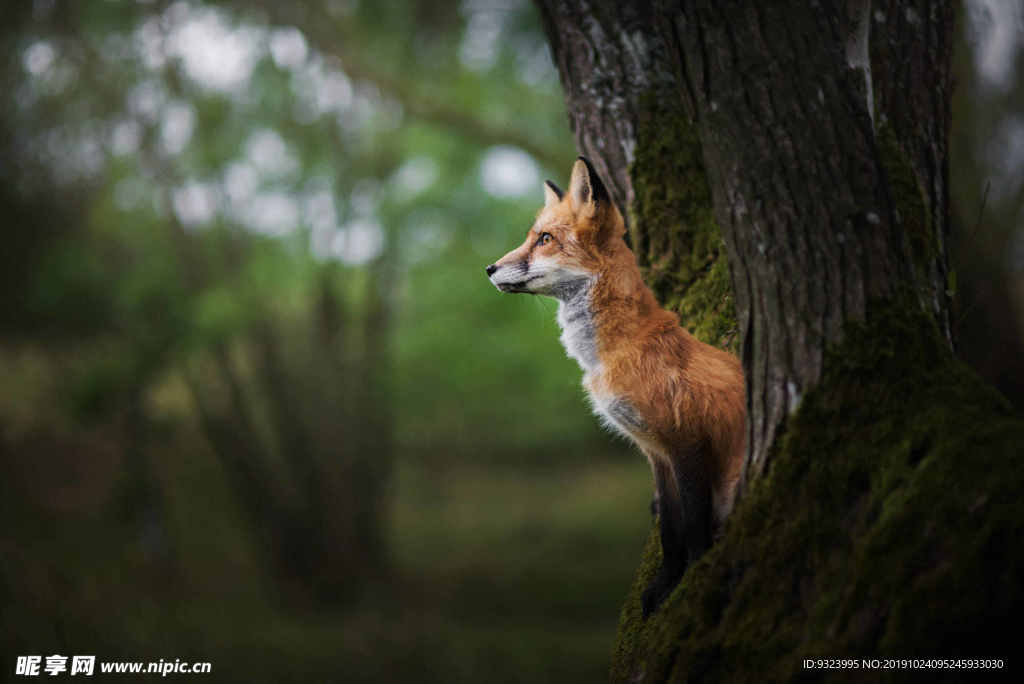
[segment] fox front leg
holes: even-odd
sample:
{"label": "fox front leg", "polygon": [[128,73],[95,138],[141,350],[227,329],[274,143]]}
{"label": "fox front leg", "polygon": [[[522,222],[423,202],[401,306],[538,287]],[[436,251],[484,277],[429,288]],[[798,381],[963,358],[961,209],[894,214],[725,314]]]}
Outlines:
{"label": "fox front leg", "polygon": [[673,464],[660,460],[653,464],[659,512],[659,528],[662,551],[662,565],[642,595],[642,611],[645,619],[657,609],[679,582],[689,564],[698,558],[710,546],[710,492],[700,457],[704,455],[698,452],[687,455]]}
{"label": "fox front leg", "polygon": [[660,459],[653,463],[656,495],[655,499],[659,514],[658,521],[662,553],[662,561],[658,571],[642,595],[642,612],[645,619],[657,609],[678,582],[685,570],[687,555],[682,532],[683,513],[680,504],[680,499],[676,492],[676,483],[670,464]]}

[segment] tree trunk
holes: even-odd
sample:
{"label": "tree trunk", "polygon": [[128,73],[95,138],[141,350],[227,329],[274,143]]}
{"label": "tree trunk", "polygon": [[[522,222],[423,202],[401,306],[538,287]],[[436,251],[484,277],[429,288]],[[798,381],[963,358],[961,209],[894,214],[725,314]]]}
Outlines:
{"label": "tree trunk", "polygon": [[[1020,510],[993,505],[1007,489],[1009,459],[1024,431],[1006,403],[953,360],[947,296],[949,65],[954,8],[951,0],[750,3],[730,2],[598,3],[592,0],[538,0],[566,96],[570,121],[580,150],[592,159],[629,222],[630,239],[649,284],[665,305],[679,312],[683,323],[706,341],[730,347],[738,334],[747,381],[748,453],[745,495],[721,543],[689,573],[670,601],[648,624],[639,624],[636,590],[626,603],[613,672],[621,679],[685,678],[704,671],[711,680],[742,671],[765,674],[758,657],[775,648],[782,678],[799,673],[797,652],[823,657],[877,655],[882,646],[955,645],[962,626],[938,629],[939,613],[921,594],[895,611],[895,576],[912,583],[923,579],[923,557],[948,564],[931,592],[975,571],[985,579],[986,561],[933,536],[940,509],[961,526],[967,518],[992,522],[992,541],[1022,527]],[[891,539],[902,524],[922,532],[904,550],[888,552],[912,566],[881,579],[868,573],[879,539]],[[1006,606],[978,597],[974,625],[987,608],[1001,614]],[[756,587],[784,587],[778,600],[762,601]],[[932,638],[892,632],[913,622]],[[726,637],[741,660],[724,663]],[[979,508],[952,485],[961,478]],[[641,581],[658,550],[653,544],[641,570]],[[1004,587],[1020,600],[1020,583],[1015,579]],[[816,620],[826,636],[801,631]],[[952,651],[932,648],[929,657],[944,657]]]}
{"label": "tree trunk", "polygon": [[[952,2],[926,3],[927,7],[890,12],[865,0],[807,6],[700,3],[639,9],[630,3],[599,9],[587,0],[541,3],[544,19],[566,92],[571,124],[579,146],[610,182],[615,199],[630,218],[632,243],[660,295],[693,234],[702,253],[713,249],[710,206],[727,250],[749,386],[750,466],[760,473],[779,427],[821,375],[824,347],[841,339],[844,321],[864,318],[870,301],[892,300],[913,292],[948,337],[946,274],[947,195],[945,166],[949,100],[948,71]],[[680,299],[686,299],[692,274],[680,278]]]}

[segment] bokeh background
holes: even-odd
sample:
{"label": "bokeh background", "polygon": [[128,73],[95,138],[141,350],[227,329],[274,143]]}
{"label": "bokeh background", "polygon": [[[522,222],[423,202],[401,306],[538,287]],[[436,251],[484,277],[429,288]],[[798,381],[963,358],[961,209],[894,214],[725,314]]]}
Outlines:
{"label": "bokeh background", "polygon": [[[543,178],[564,182],[575,153],[557,77],[535,9],[525,0],[308,0],[223,3],[29,0],[5,5],[0,30],[0,288],[0,644],[5,679],[19,654],[94,654],[103,659],[211,661],[215,681],[454,682],[603,681],[617,619],[649,526],[649,476],[643,458],[599,430],[583,399],[578,369],[560,348],[552,300],[498,294],[482,268],[521,240],[541,199]],[[1024,395],[1024,234],[1020,229],[1024,199],[1024,13],[1014,0],[969,3],[961,14],[952,156],[957,322],[964,355],[1016,402]]]}

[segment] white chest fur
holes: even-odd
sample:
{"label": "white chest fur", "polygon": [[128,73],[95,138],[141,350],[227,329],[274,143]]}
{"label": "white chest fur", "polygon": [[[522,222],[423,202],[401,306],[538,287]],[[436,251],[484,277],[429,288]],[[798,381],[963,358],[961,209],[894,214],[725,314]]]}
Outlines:
{"label": "white chest fur", "polygon": [[568,355],[577,361],[587,375],[600,367],[597,349],[595,325],[590,296],[590,282],[581,286],[564,298],[560,299],[557,319],[562,331],[560,339]]}
{"label": "white chest fur", "polygon": [[562,330],[561,341],[568,355],[576,360],[584,371],[583,383],[595,413],[607,428],[628,438],[635,438],[645,431],[645,423],[633,406],[626,401],[612,394],[594,391],[595,383],[599,380],[601,365],[597,350],[596,329],[590,295],[592,282],[587,282],[560,298],[557,320]]}
{"label": "white chest fur", "polygon": [[595,413],[607,428],[628,438],[637,439],[646,432],[646,425],[643,419],[632,405],[627,401],[613,395],[602,395],[587,391]]}

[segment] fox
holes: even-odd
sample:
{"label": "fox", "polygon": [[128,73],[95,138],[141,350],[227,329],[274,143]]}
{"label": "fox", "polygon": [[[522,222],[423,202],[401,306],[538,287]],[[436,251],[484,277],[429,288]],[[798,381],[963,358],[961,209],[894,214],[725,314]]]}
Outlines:
{"label": "fox", "polygon": [[567,193],[550,180],[544,182],[544,201],[523,243],[484,269],[492,284],[501,292],[551,296],[558,301],[557,319],[566,352],[583,370],[583,387],[596,415],[607,428],[633,442],[648,459],[654,482],[652,513],[656,514],[663,560],[641,596],[644,620],[656,611],[680,581],[687,567],[703,554],[719,534],[734,505],[746,451],[745,379],[738,357],[700,341],[681,326],[677,314],[662,308],[643,280],[633,252],[625,242],[626,224],[591,162],[581,155],[573,165]]}

